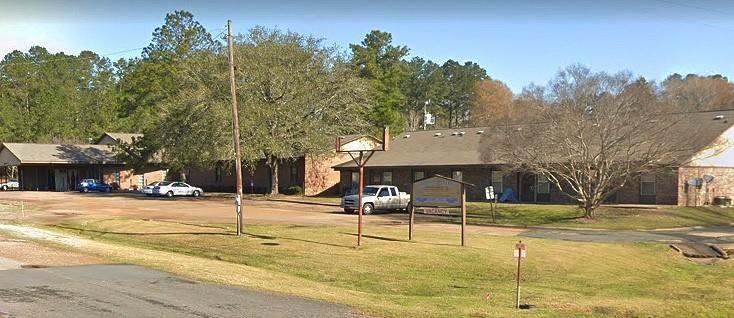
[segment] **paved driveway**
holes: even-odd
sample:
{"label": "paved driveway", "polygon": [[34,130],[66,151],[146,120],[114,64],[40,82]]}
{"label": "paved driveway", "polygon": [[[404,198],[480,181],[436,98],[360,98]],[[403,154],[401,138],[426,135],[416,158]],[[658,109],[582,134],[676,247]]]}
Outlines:
{"label": "paved driveway", "polygon": [[85,265],[79,266],[32,269],[0,270],[0,316],[15,317],[164,317],[358,317],[346,306],[259,291],[193,282],[162,272],[132,265]]}
{"label": "paved driveway", "polygon": [[734,244],[734,226],[728,225],[722,225],[720,226],[705,226],[676,229],[652,230],[594,230],[572,229],[567,230],[563,229],[534,229],[523,232],[520,236],[539,238],[546,238],[579,241],[612,241],[635,242],[656,242],[667,243],[686,242],[720,244]]}

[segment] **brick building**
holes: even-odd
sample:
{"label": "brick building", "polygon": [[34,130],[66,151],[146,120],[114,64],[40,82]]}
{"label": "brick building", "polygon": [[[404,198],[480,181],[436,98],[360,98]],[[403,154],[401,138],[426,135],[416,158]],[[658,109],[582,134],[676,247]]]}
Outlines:
{"label": "brick building", "polygon": [[[523,202],[570,202],[568,198],[544,177],[525,172],[511,171],[507,162],[489,162],[483,158],[482,149],[491,149],[492,135],[497,135],[498,126],[490,127],[463,128],[439,130],[406,132],[394,137],[389,152],[376,152],[367,164],[365,171],[365,184],[391,184],[409,192],[413,181],[435,174],[453,177],[477,186],[467,190],[467,199],[477,201],[484,199],[484,187],[492,185],[497,193],[512,191],[517,200]],[[688,158],[681,161],[684,165],[661,172],[637,176],[610,198],[609,202],[622,203],[693,205],[712,201],[715,196],[734,197],[734,120],[734,110],[685,114],[685,119],[676,124],[676,131],[681,130],[681,138],[695,138],[697,145],[687,153]],[[354,163],[348,162],[334,166],[340,173],[340,192],[356,187],[358,175]],[[687,184],[687,180],[709,174],[714,177],[714,181],[698,189]],[[687,136],[684,131],[690,131],[696,136]]]}
{"label": "brick building", "polygon": [[[116,184],[121,190],[134,190],[140,188],[148,183],[165,179],[167,172],[156,165],[151,165],[144,170],[134,171],[126,167],[125,163],[117,159],[111,146],[120,141],[127,142],[140,135],[130,134],[105,133],[96,144],[47,144],[25,143],[0,143],[0,174],[7,174],[12,171],[13,178],[17,178],[22,190],[70,191],[77,190],[81,179],[92,178],[102,180],[110,184]],[[11,176],[0,176],[7,179]]]}
{"label": "brick building", "polygon": [[[347,155],[324,154],[322,155],[309,155],[300,157],[294,160],[285,160],[279,163],[279,171],[278,175],[280,192],[285,192],[291,187],[296,186],[302,189],[304,195],[310,196],[334,194],[340,193],[338,187],[340,174],[332,169],[332,166],[349,160]],[[189,182],[203,188],[206,191],[234,192],[235,182],[235,174],[233,166],[229,162],[223,161],[213,164],[213,168],[199,169],[186,169],[185,173]],[[250,167],[243,167],[243,193],[265,193],[270,189],[271,183],[270,169],[263,160]]]}

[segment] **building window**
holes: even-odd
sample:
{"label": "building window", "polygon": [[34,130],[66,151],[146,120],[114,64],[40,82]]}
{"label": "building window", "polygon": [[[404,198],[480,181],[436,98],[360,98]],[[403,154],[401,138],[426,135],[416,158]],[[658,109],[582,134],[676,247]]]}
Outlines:
{"label": "building window", "polygon": [[351,172],[351,188],[357,188],[359,183],[359,173],[357,172]]}
{"label": "building window", "polygon": [[386,185],[392,185],[392,172],[390,171],[384,171],[382,174],[382,183]]}
{"label": "building window", "polygon": [[645,196],[652,196],[656,195],[656,176],[651,173],[643,173],[640,178],[641,182],[640,191],[640,195]]}
{"label": "building window", "polygon": [[503,175],[502,171],[492,171],[491,176],[491,184],[495,193],[502,193],[503,191]]}
{"label": "building window", "polygon": [[413,181],[415,181],[420,180],[425,178],[425,172],[423,171],[413,171]]}
{"label": "building window", "polygon": [[222,169],[221,164],[217,164],[215,167],[215,178],[216,182],[222,182]]}
{"label": "building window", "polygon": [[298,176],[298,167],[295,163],[291,163],[290,168],[290,181],[291,185],[293,185],[297,184]]}
{"label": "building window", "polygon": [[372,179],[371,180],[371,184],[376,185],[381,183],[381,174],[377,172],[372,172],[371,175]]}
{"label": "building window", "polygon": [[460,181],[463,181],[463,171],[459,170],[455,170],[453,171],[452,172],[452,179]]}
{"label": "building window", "polygon": [[542,194],[549,194],[550,192],[550,184],[549,180],[546,176],[538,175],[537,178],[537,192],[535,193]]}

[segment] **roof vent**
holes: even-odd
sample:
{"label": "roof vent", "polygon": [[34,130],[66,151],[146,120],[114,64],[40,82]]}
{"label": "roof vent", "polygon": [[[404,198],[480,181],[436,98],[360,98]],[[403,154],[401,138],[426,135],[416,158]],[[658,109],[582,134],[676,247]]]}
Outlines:
{"label": "roof vent", "polygon": [[480,130],[476,132],[478,133],[476,134],[482,134],[486,131],[482,130]]}
{"label": "roof vent", "polygon": [[438,137],[442,136],[442,133],[438,132],[433,135],[437,137]]}
{"label": "roof vent", "polygon": [[452,132],[452,136],[455,136],[459,134],[459,133],[455,131],[456,132]]}
{"label": "roof vent", "polygon": [[522,127],[517,127],[519,128],[516,128],[513,130],[517,132],[522,131]]}
{"label": "roof vent", "polygon": [[411,135],[407,134],[402,137],[404,138],[410,138]]}
{"label": "roof vent", "polygon": [[722,120],[726,117],[723,115],[717,115],[712,119],[715,120]]}
{"label": "roof vent", "polygon": [[463,136],[467,133],[463,131],[461,132],[459,132],[460,137],[461,136]]}

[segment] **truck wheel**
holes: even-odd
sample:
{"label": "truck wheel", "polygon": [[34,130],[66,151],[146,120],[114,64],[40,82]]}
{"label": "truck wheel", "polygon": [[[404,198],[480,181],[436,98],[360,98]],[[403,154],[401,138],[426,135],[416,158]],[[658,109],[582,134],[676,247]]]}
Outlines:
{"label": "truck wheel", "polygon": [[3,185],[2,187],[2,191],[7,191],[8,190],[8,186],[7,185]]}
{"label": "truck wheel", "polygon": [[354,212],[354,210],[352,209],[348,209],[346,208],[345,207],[344,212],[348,214],[353,214]]}
{"label": "truck wheel", "polygon": [[170,191],[166,193],[166,197],[171,198],[175,195],[172,193],[174,192]]}
{"label": "truck wheel", "polygon": [[200,192],[197,190],[193,192],[193,197],[198,197],[200,196]]}
{"label": "truck wheel", "polygon": [[363,205],[363,214],[366,215],[372,214],[374,207],[372,203],[367,203]]}
{"label": "truck wheel", "polygon": [[89,192],[89,189],[87,187],[83,187],[82,190],[82,192],[87,193]]}

